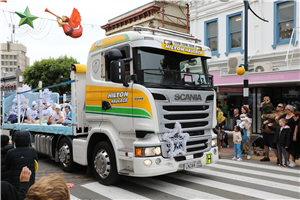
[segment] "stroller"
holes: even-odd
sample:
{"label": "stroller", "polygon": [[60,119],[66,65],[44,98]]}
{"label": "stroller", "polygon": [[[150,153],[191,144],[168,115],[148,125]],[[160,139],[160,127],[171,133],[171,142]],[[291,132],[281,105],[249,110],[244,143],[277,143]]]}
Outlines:
{"label": "stroller", "polygon": [[254,155],[255,153],[258,157],[261,154],[263,154],[264,157],[265,155],[263,140],[263,136],[261,134],[260,137],[259,135],[253,143],[252,143]]}

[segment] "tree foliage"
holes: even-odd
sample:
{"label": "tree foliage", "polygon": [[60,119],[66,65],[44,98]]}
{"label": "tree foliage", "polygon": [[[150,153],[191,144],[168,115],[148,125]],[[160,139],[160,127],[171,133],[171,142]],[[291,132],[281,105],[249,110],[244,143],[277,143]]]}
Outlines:
{"label": "tree foliage", "polygon": [[[71,80],[70,79],[70,68],[71,64],[78,64],[77,60],[71,57],[69,58],[66,56],[62,56],[57,59],[54,58],[44,59],[40,61],[35,61],[34,63],[31,67],[27,67],[23,73],[24,81],[22,82],[31,86],[31,88],[37,88],[38,86],[39,81],[42,81],[42,86],[45,87],[57,84]],[[49,89],[53,92],[56,92],[60,94],[60,95],[69,93],[71,90],[71,84],[67,84],[60,86]]]}

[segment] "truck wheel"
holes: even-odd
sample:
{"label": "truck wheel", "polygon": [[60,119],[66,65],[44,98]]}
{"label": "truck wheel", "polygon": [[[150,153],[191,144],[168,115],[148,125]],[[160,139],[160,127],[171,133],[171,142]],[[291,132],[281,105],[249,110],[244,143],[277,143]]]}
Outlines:
{"label": "truck wheel", "polygon": [[58,152],[60,167],[61,165],[62,170],[66,172],[70,172],[74,170],[76,166],[76,163],[73,162],[73,158],[72,145],[68,138],[64,138],[60,141],[59,146]]}
{"label": "truck wheel", "polygon": [[111,146],[108,142],[99,142],[95,147],[93,154],[93,172],[98,182],[104,185],[111,185],[116,183],[120,180],[120,176],[117,171],[116,161],[114,152]]}

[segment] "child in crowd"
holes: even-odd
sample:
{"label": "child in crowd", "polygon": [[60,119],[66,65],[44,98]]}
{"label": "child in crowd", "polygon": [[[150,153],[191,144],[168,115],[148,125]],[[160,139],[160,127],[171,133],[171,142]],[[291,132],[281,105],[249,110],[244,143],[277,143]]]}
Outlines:
{"label": "child in crowd", "polygon": [[247,114],[242,114],[240,118],[241,121],[239,123],[239,127],[242,129],[247,128],[248,124],[251,124],[252,122],[252,118],[251,120],[252,115],[249,113],[245,113]]}
{"label": "child in crowd", "polygon": [[[222,141],[224,141],[227,147],[229,147],[228,142],[228,134],[225,132],[223,131],[227,130],[227,127],[224,123],[221,128],[222,137],[223,137]],[[221,143],[221,147],[222,149],[222,145]]]}
{"label": "child in crowd", "polygon": [[37,105],[36,101],[33,101],[32,104],[31,108],[27,108],[27,119],[23,121],[26,123],[29,124],[34,124],[38,115],[38,113],[36,109],[36,105]]}
{"label": "child in crowd", "polygon": [[[240,127],[239,126],[235,126],[234,129],[234,131],[223,131],[227,133],[227,134],[231,134],[233,135],[233,139],[234,145],[235,157],[231,159],[233,160],[242,161],[242,160],[241,143],[242,139],[240,131]],[[239,154],[239,159],[237,156],[237,151]]]}
{"label": "child in crowd", "polygon": [[9,172],[7,168],[5,166],[5,157],[7,153],[9,150],[14,148],[12,144],[9,144],[9,136],[5,135],[1,135],[1,181],[9,181]]}
{"label": "child in crowd", "polygon": [[51,199],[68,200],[70,199],[70,195],[69,188],[73,188],[75,184],[66,183],[65,179],[61,176],[58,174],[50,174],[46,176],[41,178],[32,186],[29,189],[26,196],[26,200],[38,200],[36,199],[42,200]]}
{"label": "child in crowd", "polygon": [[38,161],[38,158],[36,150],[32,147],[28,146],[31,144],[31,137],[30,132],[26,131],[17,131],[15,134],[14,140],[15,142],[16,148],[13,149],[7,152],[4,163],[5,163],[5,167],[9,170],[9,183],[10,183],[18,190],[20,186],[20,174],[24,166],[28,167],[32,173],[31,178],[30,176],[29,186],[33,185],[35,181],[35,169],[34,165],[35,161],[34,160]]}
{"label": "child in crowd", "polygon": [[272,113],[273,109],[274,111],[275,109],[273,105],[270,101],[270,98],[267,96],[265,96],[262,103],[261,104],[260,108],[259,109],[261,112],[261,114],[268,114]]}
{"label": "child in crowd", "polygon": [[[277,164],[277,166],[281,166],[284,168],[288,167],[287,166],[287,159],[288,161],[286,149],[288,148],[290,140],[290,127],[285,124],[287,124],[287,120],[283,118],[282,117],[279,121],[279,126],[276,127],[272,126],[269,127],[270,129],[275,131],[274,139],[273,141],[277,144],[277,148],[279,160],[279,164]],[[282,154],[284,157],[285,162],[283,164],[282,159]]]}

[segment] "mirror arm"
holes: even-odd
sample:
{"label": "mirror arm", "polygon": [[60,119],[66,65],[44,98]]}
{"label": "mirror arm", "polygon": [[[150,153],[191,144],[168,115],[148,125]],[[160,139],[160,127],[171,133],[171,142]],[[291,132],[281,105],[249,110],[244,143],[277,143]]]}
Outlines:
{"label": "mirror arm", "polygon": [[132,58],[126,58],[122,59],[124,62],[131,61],[134,59]]}
{"label": "mirror arm", "polygon": [[128,82],[124,81],[123,84],[124,87],[129,87],[129,86]]}

